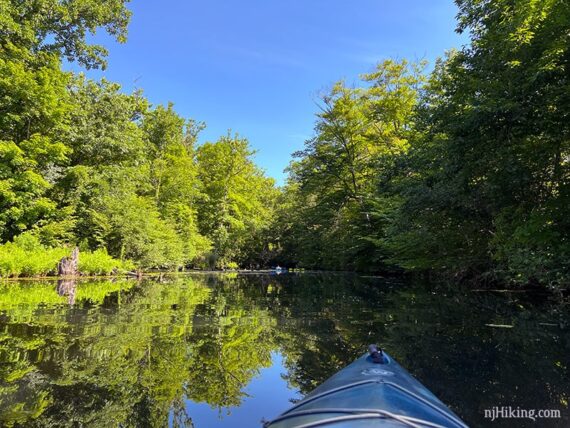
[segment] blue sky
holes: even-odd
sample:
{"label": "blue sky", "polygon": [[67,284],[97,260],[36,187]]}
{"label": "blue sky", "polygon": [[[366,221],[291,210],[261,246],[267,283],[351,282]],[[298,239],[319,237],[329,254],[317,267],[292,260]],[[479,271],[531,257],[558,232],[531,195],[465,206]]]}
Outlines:
{"label": "blue sky", "polygon": [[247,138],[257,151],[256,162],[281,184],[285,176],[283,170],[289,163],[291,153],[302,148],[304,140],[311,136],[318,94],[337,80],[344,78],[349,83],[356,81],[359,74],[370,71],[376,62],[386,58],[426,59],[431,62],[449,48],[461,46],[467,39],[454,33],[456,8],[451,0],[201,0],[135,0],[128,6],[133,12],[127,44],[120,45],[100,34],[95,38],[110,50],[108,69],[104,72],[93,71],[86,74],[95,78],[104,77],[122,84],[125,91],[141,88],[153,104],[173,102],[178,113],[185,117],[207,122],[207,128],[201,136],[201,142],[215,140],[229,129]]}

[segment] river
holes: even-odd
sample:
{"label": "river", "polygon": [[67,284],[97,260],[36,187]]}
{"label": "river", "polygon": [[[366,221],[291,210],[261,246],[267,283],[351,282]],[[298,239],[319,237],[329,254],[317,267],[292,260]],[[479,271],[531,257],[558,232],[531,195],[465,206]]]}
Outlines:
{"label": "river", "polygon": [[[471,426],[570,426],[570,305],[563,301],[520,293],[473,292],[462,288],[344,274],[183,274],[163,279],[65,282],[29,281],[0,283],[0,424],[10,426],[110,426],[260,427],[260,420],[273,418],[302,396],[364,352],[368,344],[377,342]],[[492,422],[485,417],[485,410],[498,406],[526,409],[560,409],[562,418],[536,421],[504,419]]]}

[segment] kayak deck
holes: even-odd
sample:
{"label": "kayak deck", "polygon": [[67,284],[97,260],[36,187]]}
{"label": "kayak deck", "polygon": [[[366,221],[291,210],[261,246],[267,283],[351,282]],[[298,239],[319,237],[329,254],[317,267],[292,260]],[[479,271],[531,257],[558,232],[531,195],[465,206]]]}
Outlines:
{"label": "kayak deck", "polygon": [[319,427],[323,426],[340,427],[401,427],[405,426],[420,427],[467,427],[462,421],[426,388],[409,374],[397,363],[385,353],[381,353],[382,359],[380,364],[369,355],[365,355],[334,375],[293,407],[274,420],[265,424],[266,427],[276,428],[295,427]]}

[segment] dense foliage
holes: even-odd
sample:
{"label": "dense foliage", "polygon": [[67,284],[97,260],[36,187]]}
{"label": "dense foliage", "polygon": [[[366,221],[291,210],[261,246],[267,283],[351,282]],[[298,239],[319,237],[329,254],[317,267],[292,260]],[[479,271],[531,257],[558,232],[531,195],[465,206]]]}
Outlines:
{"label": "dense foliage", "polygon": [[[45,276],[57,274],[58,263],[61,259],[70,255],[70,248],[60,247],[47,247],[41,244],[38,238],[30,233],[24,233],[17,236],[13,241],[0,245],[0,277],[20,277]],[[109,275],[130,270],[135,267],[130,260],[119,260],[112,257],[108,254],[105,248],[100,248],[94,251],[83,251],[79,257],[78,268],[83,275]]]}
{"label": "dense foliage", "polygon": [[439,61],[431,74],[422,76],[421,66],[401,61],[384,61],[372,74],[364,75],[362,85],[352,89],[340,82],[322,99],[322,110],[318,115],[315,132],[290,167],[290,179],[280,215],[283,253],[289,262],[305,266],[344,269],[373,269],[434,270],[477,280],[560,285],[570,281],[569,205],[570,201],[570,6],[566,0],[506,0],[490,1],[458,0],[459,31],[469,31],[471,44]]}
{"label": "dense foliage", "polygon": [[[12,276],[50,273],[55,269],[57,258],[69,251],[64,248],[79,245],[88,258],[98,254],[89,270],[107,271],[109,255],[121,261],[132,260],[141,268],[175,268],[192,265],[220,267],[259,262],[253,252],[265,246],[262,232],[271,217],[274,185],[252,161],[253,153],[244,139],[228,136],[197,148],[197,137],[204,125],[178,116],[171,106],[151,106],[140,92],[125,94],[118,84],[106,81],[92,81],[82,75],[63,71],[62,60],[76,61],[88,68],[105,67],[105,48],[87,43],[86,34],[102,28],[123,43],[130,14],[123,0],[105,2],[44,0],[29,2],[2,0],[0,6],[0,241],[3,245],[0,253],[1,275]],[[22,234],[38,239],[45,254],[34,254],[38,267],[23,266],[15,243]]]}
{"label": "dense foliage", "polygon": [[215,142],[197,143],[204,124],[179,117],[172,105],[152,106],[140,92],[124,93],[117,84],[104,80],[96,81],[62,70],[62,61],[76,61],[88,68],[105,67],[105,48],[89,44],[85,35],[102,28],[123,43],[130,15],[125,0],[105,2],[40,0],[32,2],[1,0],[0,11],[0,244],[10,243],[24,233],[36,237],[47,250],[78,245],[85,251],[100,251],[120,261],[131,260],[140,268],[174,269],[186,266],[217,268],[266,266],[278,263],[312,268],[384,271],[438,271],[460,278],[518,283],[567,284],[570,277],[569,215],[570,103],[570,8],[567,0],[458,0],[458,31],[469,33],[472,42],[459,51],[449,52],[428,74],[425,64],[388,60],[379,64],[354,87],[338,81],[322,98],[314,133],[290,165],[288,182],[282,191],[256,166],[247,140],[229,133]]}

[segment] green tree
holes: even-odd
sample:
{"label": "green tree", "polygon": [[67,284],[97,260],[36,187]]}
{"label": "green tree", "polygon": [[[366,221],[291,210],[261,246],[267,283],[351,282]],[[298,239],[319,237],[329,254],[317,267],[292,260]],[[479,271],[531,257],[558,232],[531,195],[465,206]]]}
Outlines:
{"label": "green tree", "polygon": [[[273,183],[254,165],[246,141],[228,137],[217,145],[219,165],[205,160],[209,144],[197,152],[195,145],[203,124],[181,118],[175,111],[172,104],[151,108],[141,92],[124,93],[119,85],[106,80],[96,81],[61,70],[62,60],[77,61],[86,68],[105,68],[106,48],[89,43],[89,35],[101,29],[123,43],[130,15],[125,0],[98,2],[91,0],[36,0],[28,2],[0,0],[0,177],[0,243],[12,240],[24,232],[30,232],[39,237],[46,250],[71,244],[123,259],[131,258],[141,267],[173,268],[203,262],[213,242],[220,267],[231,263],[265,263],[271,251],[266,235],[276,193]],[[219,178],[228,173],[225,184]]]}
{"label": "green tree", "polygon": [[249,147],[248,141],[237,136],[233,137],[228,135],[213,143],[206,143],[197,148],[198,175],[203,187],[205,199],[198,209],[200,229],[212,242],[214,255],[218,266],[225,267],[231,262],[240,263],[247,255],[246,245],[249,238],[256,235],[258,231],[269,227],[273,210],[274,181],[266,177],[263,172],[252,161],[253,152]]}
{"label": "green tree", "polygon": [[140,92],[125,95],[121,90],[120,85],[103,80],[98,82],[87,79],[79,74],[74,80],[69,90],[74,105],[69,118],[71,125],[63,137],[66,143],[73,151],[70,157],[71,165],[84,165],[101,169],[109,165],[139,166],[145,164],[145,145],[143,139],[143,134],[139,124],[149,104]]}
{"label": "green tree", "polygon": [[197,175],[197,169],[195,157],[195,145],[199,132],[204,128],[203,124],[185,120],[176,114],[173,109],[173,105],[169,104],[166,108],[159,106],[145,115],[143,121],[142,128],[146,136],[151,168],[150,175],[152,186],[152,194],[163,217],[169,220],[176,225],[176,229],[183,242],[186,262],[191,262],[208,250],[210,246],[209,240],[199,233],[197,221],[197,206],[203,199],[200,182]]}
{"label": "green tree", "polygon": [[[386,255],[382,248],[382,237],[387,226],[386,220],[397,204],[387,185],[397,162],[407,152],[409,145],[408,139],[412,131],[412,116],[418,97],[418,92],[423,80],[421,73],[422,65],[388,60],[378,65],[374,72],[362,76],[363,87],[348,88],[341,82],[334,85],[330,93],[322,97],[321,111],[317,115],[314,137],[305,143],[305,149],[295,154],[299,160],[291,164],[289,192],[294,194],[284,206],[285,212],[279,222],[290,225],[291,229],[283,231],[283,235],[293,237],[283,244],[289,248],[295,247],[299,260],[304,266],[339,269],[379,269]],[[286,220],[288,211],[294,220]]]}
{"label": "green tree", "polygon": [[69,131],[72,104],[68,88],[72,75],[61,70],[61,55],[71,61],[76,60],[89,67],[104,66],[104,48],[86,43],[86,31],[95,32],[100,26],[120,41],[124,41],[129,14],[123,1],[114,1],[103,4],[93,1],[71,1],[41,0],[26,2],[3,0],[0,4],[0,77],[0,163],[0,240],[5,241],[24,231],[35,230],[47,244],[73,240],[74,220],[69,209],[58,205],[51,193],[62,174],[72,152],[64,137]]}
{"label": "green tree", "polygon": [[411,154],[407,176],[406,202],[392,241],[396,261],[407,268],[437,267],[451,272],[493,279],[560,284],[568,279],[569,225],[565,211],[570,202],[568,158],[569,154],[568,89],[568,49],[569,9],[566,1],[548,1],[499,1],[493,2],[459,1],[459,31],[469,31],[472,37],[471,45],[451,55],[436,68],[421,110],[422,135]]}
{"label": "green tree", "polygon": [[42,53],[35,56],[8,43],[3,49],[0,56],[0,109],[3,113],[0,119],[0,239],[4,242],[27,230],[40,228],[53,221],[56,214],[56,205],[48,196],[48,192],[57,179],[70,151],[61,141],[60,135],[67,127],[67,114],[69,107],[66,85],[70,75],[61,71],[57,57],[52,54]]}
{"label": "green tree", "polygon": [[126,7],[127,0],[113,0],[102,2],[95,0],[72,0],[63,2],[58,0],[35,0],[31,1],[4,0],[0,2],[0,50],[4,49],[11,44],[35,54],[50,53],[55,53],[58,58],[61,54],[69,61],[76,60],[88,68],[106,67],[105,57],[107,52],[103,46],[89,44],[86,39],[88,32],[93,34],[101,27],[118,41],[122,42],[126,41],[127,26],[130,19],[130,12]]}

